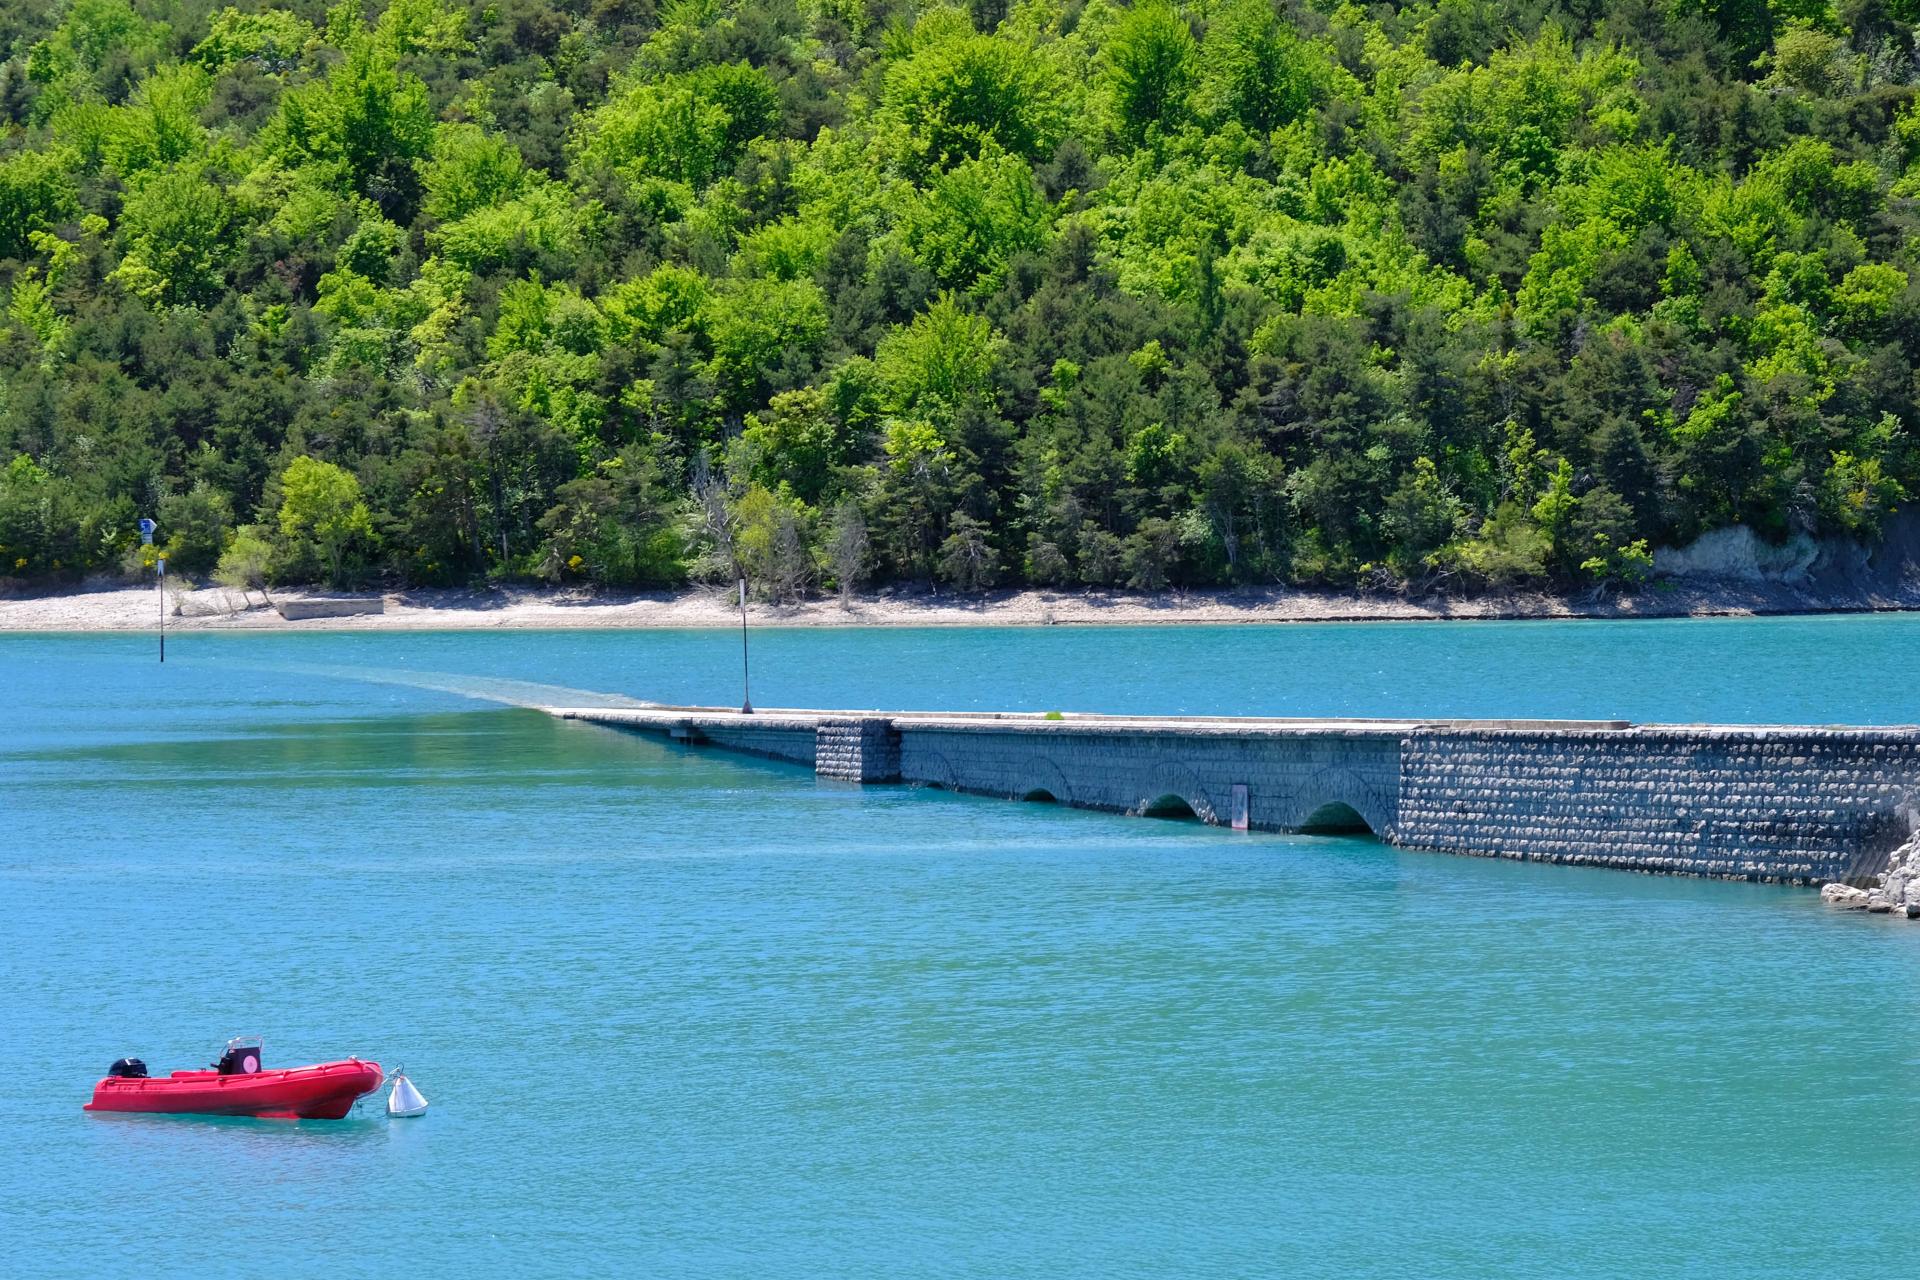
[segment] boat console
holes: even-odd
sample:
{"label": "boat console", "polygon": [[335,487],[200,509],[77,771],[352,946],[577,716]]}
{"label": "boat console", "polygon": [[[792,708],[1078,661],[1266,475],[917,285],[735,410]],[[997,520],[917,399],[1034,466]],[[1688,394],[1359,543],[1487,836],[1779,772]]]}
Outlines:
{"label": "boat console", "polygon": [[263,1040],[257,1036],[241,1036],[229,1040],[220,1059],[213,1066],[220,1075],[248,1075],[258,1073],[262,1066]]}

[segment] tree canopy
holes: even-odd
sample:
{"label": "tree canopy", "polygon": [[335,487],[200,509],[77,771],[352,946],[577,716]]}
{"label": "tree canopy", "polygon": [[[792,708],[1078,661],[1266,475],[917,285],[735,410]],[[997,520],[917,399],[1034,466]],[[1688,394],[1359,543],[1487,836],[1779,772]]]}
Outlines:
{"label": "tree canopy", "polygon": [[45,581],[122,568],[151,514],[178,568],[239,580],[452,584],[513,577],[643,587],[742,572],[769,596],[888,580],[1160,587],[1280,582],[1377,587],[1607,582],[1644,575],[1652,548],[1729,524],[1870,538],[1920,483],[1920,291],[1915,288],[1920,129],[1915,0],[1427,1],[1366,6],[1329,0],[922,0],[282,0],[0,0],[0,578]]}

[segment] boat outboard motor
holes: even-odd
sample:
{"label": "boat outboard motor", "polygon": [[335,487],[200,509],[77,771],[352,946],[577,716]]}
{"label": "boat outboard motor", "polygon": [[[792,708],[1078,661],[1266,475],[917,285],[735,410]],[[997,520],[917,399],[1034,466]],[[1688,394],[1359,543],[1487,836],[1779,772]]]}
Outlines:
{"label": "boat outboard motor", "polygon": [[262,1047],[258,1042],[248,1043],[236,1040],[229,1042],[216,1067],[220,1075],[253,1074],[261,1070],[261,1055]]}
{"label": "boat outboard motor", "polygon": [[133,1057],[127,1057],[115,1061],[109,1069],[108,1076],[115,1078],[143,1079],[148,1078],[148,1069],[143,1060]]}

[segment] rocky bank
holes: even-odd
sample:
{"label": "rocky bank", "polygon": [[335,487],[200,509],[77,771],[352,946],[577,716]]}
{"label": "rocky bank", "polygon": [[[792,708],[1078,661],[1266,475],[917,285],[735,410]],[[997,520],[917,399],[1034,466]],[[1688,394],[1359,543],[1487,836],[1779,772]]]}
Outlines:
{"label": "rocky bank", "polygon": [[1839,908],[1897,915],[1920,920],[1920,832],[1891,854],[1888,869],[1869,890],[1830,882],[1822,890],[1822,900]]}

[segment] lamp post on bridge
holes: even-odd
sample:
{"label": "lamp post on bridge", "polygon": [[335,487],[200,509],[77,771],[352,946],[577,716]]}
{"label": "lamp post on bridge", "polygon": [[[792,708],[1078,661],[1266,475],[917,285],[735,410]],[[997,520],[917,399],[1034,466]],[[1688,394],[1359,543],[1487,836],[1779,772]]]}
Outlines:
{"label": "lamp post on bridge", "polygon": [[743,576],[738,581],[738,596],[741,621],[743,673],[743,699],[741,714],[754,714],[750,699],[750,675],[748,655],[748,635],[746,605],[746,580]]}
{"label": "lamp post on bridge", "polygon": [[[156,572],[159,602],[159,662],[163,664],[165,659],[165,624],[166,608],[165,583],[166,559],[163,553],[157,559]],[[151,518],[140,518],[137,526],[140,532],[143,546],[151,546],[157,525]]]}

